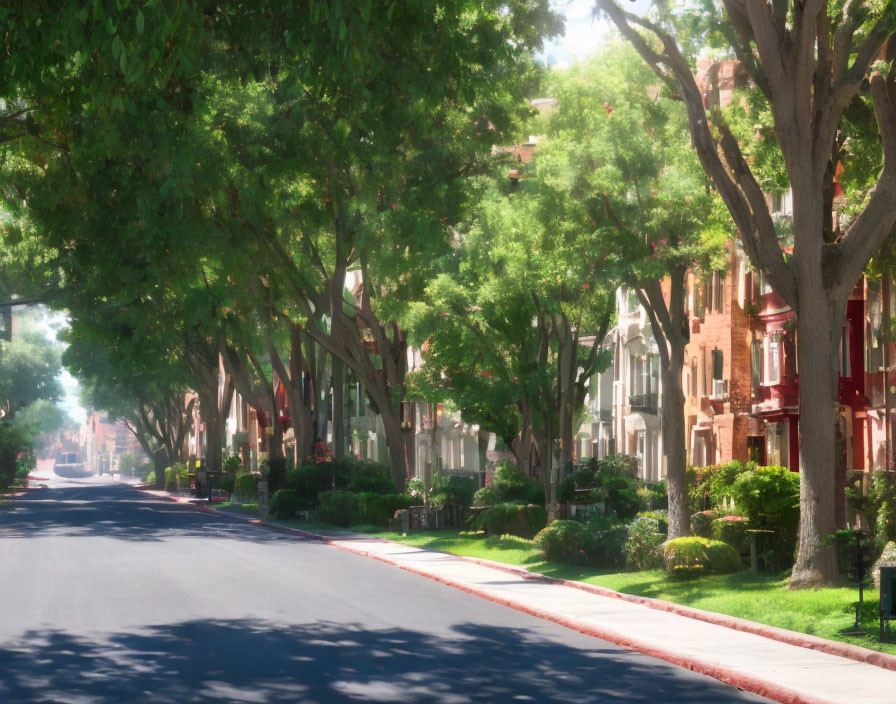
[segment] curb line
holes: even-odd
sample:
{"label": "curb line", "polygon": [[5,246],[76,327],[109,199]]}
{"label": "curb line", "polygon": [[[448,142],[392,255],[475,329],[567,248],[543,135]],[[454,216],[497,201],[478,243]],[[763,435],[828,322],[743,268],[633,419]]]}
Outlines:
{"label": "curb line", "polygon": [[[440,577],[364,550],[336,544],[339,540],[351,540],[351,537],[340,538],[252,519],[191,502],[181,502],[168,495],[167,500],[186,504],[202,512],[215,514],[232,520],[279,533],[297,535],[320,542],[340,550],[376,560],[527,614],[662,660],[697,673],[706,675],[725,683],[784,704],[830,704],[827,700],[808,695],[780,685],[776,685],[744,672],[683,657],[665,648],[634,639],[617,631],[584,626],[576,621],[490,594],[483,590]],[[896,671],[896,657],[861,647],[827,640],[738,618],[692,608],[661,600],[627,594],[585,583],[556,578],[486,559],[442,553],[453,558],[511,574],[525,579],[566,586],[604,597],[617,599],[762,637],[789,645],[817,651],[889,670]],[[372,540],[403,545],[395,541],[367,536]]]}

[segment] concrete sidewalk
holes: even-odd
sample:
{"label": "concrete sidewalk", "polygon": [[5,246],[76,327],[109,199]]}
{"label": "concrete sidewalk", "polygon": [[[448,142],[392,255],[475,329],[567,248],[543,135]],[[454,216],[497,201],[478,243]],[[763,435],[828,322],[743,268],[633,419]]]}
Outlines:
{"label": "concrete sidewalk", "polygon": [[[890,704],[896,700],[896,658],[891,656],[712,614],[702,621],[700,612],[678,606],[665,611],[661,602],[620,596],[605,590],[551,580],[519,568],[415,548],[408,545],[347,532],[322,535],[255,521],[256,526],[323,539],[333,547],[369,557],[507,606],[690,669],[779,702],[815,704]],[[195,507],[246,522],[247,518],[201,505]],[[164,492],[147,492],[160,497]],[[839,649],[849,657],[836,654]]]}

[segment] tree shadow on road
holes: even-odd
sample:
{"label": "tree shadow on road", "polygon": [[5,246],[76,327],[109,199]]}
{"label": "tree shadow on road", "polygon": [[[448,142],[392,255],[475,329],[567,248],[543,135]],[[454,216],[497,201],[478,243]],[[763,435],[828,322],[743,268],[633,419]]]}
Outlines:
{"label": "tree shadow on road", "polygon": [[596,643],[597,648],[584,649],[540,641],[530,630],[463,624],[439,637],[406,628],[373,631],[321,622],[289,627],[249,619],[185,622],[89,638],[52,630],[27,632],[17,643],[0,649],[0,700],[10,703],[47,701],[80,703],[121,702],[431,702],[435,704],[461,704],[465,702],[687,702],[693,704],[763,700],[673,666]]}
{"label": "tree shadow on road", "polygon": [[0,539],[63,536],[107,537],[144,542],[179,537],[209,537],[265,542],[297,539],[254,527],[241,519],[200,512],[191,506],[153,497],[128,487],[114,486],[42,489],[30,491],[16,502],[13,510],[0,513]]}

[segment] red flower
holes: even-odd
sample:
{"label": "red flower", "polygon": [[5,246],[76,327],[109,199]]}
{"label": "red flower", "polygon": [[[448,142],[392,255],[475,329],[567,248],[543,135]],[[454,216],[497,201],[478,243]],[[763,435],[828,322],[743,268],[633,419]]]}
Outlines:
{"label": "red flower", "polygon": [[393,203],[391,207],[392,207],[393,211],[397,209],[397,204]]}

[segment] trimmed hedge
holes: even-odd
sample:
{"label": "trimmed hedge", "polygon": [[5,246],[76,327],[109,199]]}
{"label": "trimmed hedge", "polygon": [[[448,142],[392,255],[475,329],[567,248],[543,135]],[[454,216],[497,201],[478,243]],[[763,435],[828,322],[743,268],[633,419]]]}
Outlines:
{"label": "trimmed hedge", "polygon": [[672,579],[692,579],[707,574],[723,574],[738,571],[743,567],[737,551],[726,543],[699,537],[683,537],[667,541],[663,555],[665,571]]}
{"label": "trimmed hedge", "polygon": [[324,522],[343,527],[361,524],[361,500],[358,494],[343,490],[334,490],[319,493],[320,506],[317,510],[317,518]]}
{"label": "trimmed hedge", "polygon": [[484,530],[487,535],[503,535],[508,534],[526,538],[531,538],[544,529],[547,521],[547,512],[544,507],[532,504],[526,506],[515,504],[504,503],[489,507],[480,513],[476,518],[474,525],[475,530]]}

